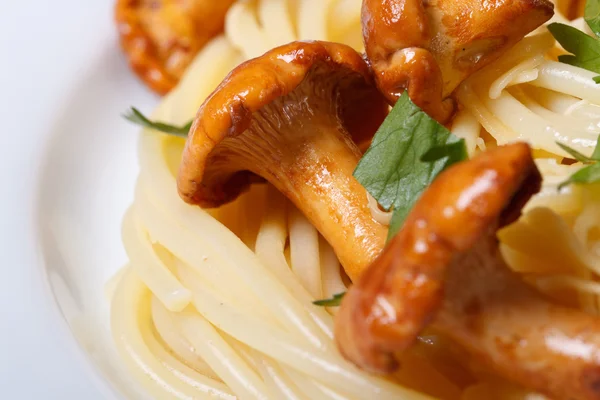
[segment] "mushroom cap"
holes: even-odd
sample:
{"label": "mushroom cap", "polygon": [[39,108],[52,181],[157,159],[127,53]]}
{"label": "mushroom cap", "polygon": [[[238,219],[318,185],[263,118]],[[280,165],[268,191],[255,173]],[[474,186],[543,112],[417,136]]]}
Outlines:
{"label": "mushroom cap", "polygon": [[380,256],[365,272],[346,295],[336,319],[336,341],[343,354],[360,367],[376,372],[391,372],[398,366],[394,354],[410,346],[424,327],[434,318],[442,303],[446,274],[453,262],[471,251],[481,237],[494,233],[498,226],[512,221],[520,215],[520,210],[530,197],[540,189],[541,177],[534,163],[529,146],[522,142],[492,149],[470,160],[454,165],[440,175],[423,194],[409,215],[403,227]]}
{"label": "mushroom cap", "polygon": [[573,20],[579,17],[583,16],[587,0],[556,0],[555,3],[556,6],[561,13],[563,15],[569,20]]}
{"label": "mushroom cap", "polygon": [[391,101],[396,101],[399,92],[408,89],[414,102],[435,118],[444,124],[451,104],[440,102],[449,96],[463,80],[500,57],[503,53],[536,28],[551,18],[553,14],[553,3],[549,0],[441,0],[433,1],[411,0],[364,0],[362,19],[366,52],[378,77],[378,84]]}
{"label": "mushroom cap", "polygon": [[[186,202],[204,207],[217,207],[233,200],[248,188],[248,184],[261,179],[242,166],[232,168],[230,161],[214,155],[214,151],[225,139],[236,137],[248,130],[256,113],[270,104],[291,94],[313,73],[321,81],[334,85],[335,97],[331,100],[337,104],[322,111],[329,113],[333,112],[355,143],[362,143],[373,135],[387,114],[388,106],[374,84],[368,65],[356,51],[346,45],[316,41],[295,42],[273,49],[262,56],[245,62],[233,70],[201,106],[194,121],[184,150],[178,178],[178,187],[180,195]],[[311,96],[290,100],[311,102]],[[223,165],[228,165],[228,171],[223,172]],[[298,121],[298,129],[302,127],[302,121]]]}
{"label": "mushroom cap", "polygon": [[212,38],[223,31],[226,13],[235,0],[186,0],[182,1],[168,0],[117,0],[115,14],[121,45],[128,57],[132,69],[151,89],[160,94],[165,94],[175,86],[199,50]]}
{"label": "mushroom cap", "polygon": [[550,19],[553,15],[554,5],[550,0],[497,0],[485,2],[478,0],[469,0],[449,1],[438,1],[438,7],[432,7],[430,14],[434,21],[431,44],[444,76],[444,96],[449,95],[462,81],[475,72],[499,58],[506,51],[528,34]]}

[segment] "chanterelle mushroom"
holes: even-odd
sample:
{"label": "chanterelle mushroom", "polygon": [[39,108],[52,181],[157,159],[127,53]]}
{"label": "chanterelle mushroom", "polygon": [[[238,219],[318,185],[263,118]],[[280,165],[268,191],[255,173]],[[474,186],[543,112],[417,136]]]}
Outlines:
{"label": "chanterelle mushroom", "polygon": [[141,79],[151,88],[160,94],[165,94],[175,86],[199,50],[213,37],[222,32],[226,13],[235,0],[117,0],[115,14],[122,47],[127,54],[132,68]]}
{"label": "chanterelle mushroom", "polygon": [[358,53],[344,45],[321,42],[294,42],[271,51],[234,69],[202,106],[197,115],[184,151],[178,181],[179,193],[185,201],[205,207],[215,207],[233,200],[260,176],[268,181],[295,203],[332,245],[349,275],[354,277],[367,266],[382,249],[386,239],[386,228],[374,221],[369,209],[366,190],[351,176],[361,155],[353,141],[360,142],[373,135],[387,114],[387,104],[371,80],[367,65]]}
{"label": "chanterelle mushroom", "polygon": [[584,313],[552,304],[525,283],[506,266],[499,252],[495,234],[498,227],[510,222],[519,216],[521,208],[531,195],[539,190],[541,178],[531,157],[529,147],[524,144],[513,144],[486,152],[470,161],[455,165],[439,176],[425,192],[407,219],[405,224],[386,249],[353,286],[344,299],[336,321],[336,340],[343,354],[359,366],[374,372],[387,373],[398,367],[394,354],[405,349],[413,343],[420,332],[429,323],[467,349],[477,358],[504,376],[534,390],[561,399],[600,399],[600,320]]}
{"label": "chanterelle mushroom", "polygon": [[453,102],[447,98],[466,77],[498,58],[527,34],[552,17],[554,4],[548,0],[388,0],[364,0],[362,13],[364,38],[366,51],[375,72],[378,85],[391,101],[395,101],[404,90],[408,88],[411,100],[442,124],[448,119],[453,109]]}

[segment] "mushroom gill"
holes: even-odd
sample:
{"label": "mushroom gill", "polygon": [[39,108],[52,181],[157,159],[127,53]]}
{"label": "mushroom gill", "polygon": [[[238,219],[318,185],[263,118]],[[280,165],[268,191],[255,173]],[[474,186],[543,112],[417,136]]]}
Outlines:
{"label": "mushroom gill", "polygon": [[462,346],[479,360],[500,374],[527,387],[555,398],[600,399],[600,320],[584,313],[553,304],[525,283],[507,267],[499,252],[496,232],[499,227],[515,220],[526,202],[540,187],[541,177],[534,163],[528,145],[520,143],[496,148],[450,168],[439,176],[424,193],[409,215],[403,227],[380,256],[355,283],[344,299],[336,320],[336,340],[342,353],[359,367],[379,373],[390,373],[398,367],[395,355],[413,344],[421,330],[429,324]]}
{"label": "mushroom gill", "polygon": [[204,207],[216,207],[233,200],[253,182],[264,178],[290,199],[308,218],[332,246],[348,274],[354,278],[379,254],[385,242],[387,229],[372,219],[365,190],[352,176],[361,154],[355,143],[363,142],[372,136],[387,114],[386,102],[372,83],[368,68],[360,55],[347,46],[322,42],[296,42],[275,49],[234,69],[202,106],[197,115],[184,151],[178,181],[179,193],[186,202]]}
{"label": "mushroom gill", "polygon": [[448,97],[460,83],[469,76],[498,58],[527,34],[551,18],[553,14],[553,3],[548,0],[436,0],[432,1],[414,0],[364,0],[362,11],[363,33],[366,51],[376,76],[377,84],[390,101],[395,102],[404,90],[408,90],[412,101],[441,123],[446,123],[453,110],[453,103]]}

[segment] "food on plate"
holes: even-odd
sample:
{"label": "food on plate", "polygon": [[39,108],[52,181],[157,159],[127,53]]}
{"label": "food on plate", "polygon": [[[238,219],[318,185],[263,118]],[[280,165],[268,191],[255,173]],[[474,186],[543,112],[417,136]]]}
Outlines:
{"label": "food on plate", "polygon": [[378,85],[391,101],[395,101],[404,90],[408,89],[411,98],[418,106],[442,123],[450,119],[453,109],[453,101],[448,97],[464,79],[495,60],[527,34],[551,18],[554,5],[548,0],[524,0],[484,2],[478,1],[450,1],[426,2],[419,0],[388,1],[367,0],[363,2],[363,30],[366,52],[371,62]]}
{"label": "food on plate", "polygon": [[122,46],[134,71],[150,88],[160,94],[165,94],[175,86],[200,49],[211,39],[223,31],[225,14],[235,0],[117,0],[115,16]]}
{"label": "food on plate", "polygon": [[[467,351],[500,374],[525,386],[557,398],[572,398],[593,399],[599,397],[600,363],[593,355],[598,354],[600,342],[600,319],[548,302],[507,267],[500,253],[496,236],[497,229],[518,219],[522,207],[540,188],[541,178],[526,144],[518,143],[489,150],[468,161],[451,167],[432,183],[412,210],[401,231],[392,239],[383,253],[355,283],[344,298],[336,323],[336,339],[342,353],[359,366],[371,371],[389,373],[399,367],[395,354],[407,349],[428,324],[463,346]],[[587,357],[566,350],[574,343],[586,349]],[[565,347],[556,346],[557,340]]]}
{"label": "food on plate", "polygon": [[[412,209],[401,229],[389,243],[381,255],[357,280],[344,298],[337,320],[336,338],[342,352],[358,365],[374,371],[390,372],[399,367],[393,354],[409,347],[426,325],[435,318],[444,301],[449,303],[448,312],[466,313],[464,307],[471,303],[473,311],[466,314],[475,318],[486,305],[485,299],[476,295],[487,292],[485,276],[490,276],[490,286],[504,287],[498,281],[502,274],[495,271],[499,265],[493,261],[499,254],[493,245],[496,231],[500,226],[514,221],[519,216],[521,207],[539,190],[541,178],[527,145],[519,143],[500,147],[484,152],[467,162],[457,164],[448,169],[429,186]],[[453,293],[448,290],[460,285],[449,283],[452,279],[465,283],[464,292],[475,286],[472,298],[468,294]],[[451,304],[459,297],[467,298],[463,306]],[[480,276],[473,282],[468,281],[471,274]]]}
{"label": "food on plate", "polygon": [[[139,143],[140,170],[133,203],[123,219],[122,238],[129,262],[111,283],[111,332],[124,364],[152,398],[282,399],[432,399],[465,400],[600,399],[598,348],[600,333],[600,74],[595,55],[600,52],[600,0],[588,0],[584,13],[580,2],[557,1],[555,11],[548,0],[487,1],[240,0],[221,4],[225,30],[207,42],[181,71],[152,115],[132,107],[126,119],[144,128]],[[161,24],[145,26],[162,33]]]}
{"label": "food on plate", "polygon": [[224,80],[199,110],[183,154],[178,180],[179,192],[187,202],[211,209],[235,200],[252,183],[264,178],[290,199],[307,217],[334,249],[347,273],[355,277],[382,250],[388,230],[372,219],[366,190],[352,176],[361,154],[355,143],[371,138],[387,114],[387,105],[372,81],[367,65],[356,51],[344,45],[322,42],[294,42],[273,50],[234,69]]}
{"label": "food on plate", "polygon": [[573,20],[583,15],[586,2],[585,0],[556,0],[555,3],[560,13],[568,19]]}

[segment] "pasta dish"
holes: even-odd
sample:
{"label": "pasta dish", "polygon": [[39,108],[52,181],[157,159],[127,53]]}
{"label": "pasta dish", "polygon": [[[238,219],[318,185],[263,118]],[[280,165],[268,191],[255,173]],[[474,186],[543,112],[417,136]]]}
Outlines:
{"label": "pasta dish", "polygon": [[600,51],[600,1],[500,0],[118,0],[115,13],[121,44],[136,75],[163,98],[151,115],[132,108],[126,118],[143,127],[139,143],[140,170],[133,203],[123,219],[122,240],[130,262],[106,285],[111,294],[111,331],[123,362],[154,399],[433,399],[480,400],[600,399]]}

